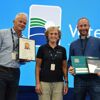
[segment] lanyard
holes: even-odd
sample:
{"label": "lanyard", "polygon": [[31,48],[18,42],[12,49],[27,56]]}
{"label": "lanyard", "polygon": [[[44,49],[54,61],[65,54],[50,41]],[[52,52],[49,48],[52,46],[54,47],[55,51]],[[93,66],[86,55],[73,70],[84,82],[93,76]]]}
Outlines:
{"label": "lanyard", "polygon": [[57,55],[57,52],[55,51],[51,51],[50,49],[49,53],[51,57],[52,62],[54,63]]}
{"label": "lanyard", "polygon": [[86,38],[84,42],[84,40],[80,39],[81,47],[82,55],[84,56],[85,53],[88,40],[88,38]]}
{"label": "lanyard", "polygon": [[12,38],[13,48],[13,52],[17,47],[18,45],[15,46],[15,43],[13,34],[13,30],[11,29]]}

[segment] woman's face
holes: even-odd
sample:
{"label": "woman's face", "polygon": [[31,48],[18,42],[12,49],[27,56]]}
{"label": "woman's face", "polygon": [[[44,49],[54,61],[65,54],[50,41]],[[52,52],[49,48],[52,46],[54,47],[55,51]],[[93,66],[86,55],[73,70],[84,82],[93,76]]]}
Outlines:
{"label": "woman's face", "polygon": [[52,29],[54,30],[50,30],[48,34],[48,41],[52,43],[57,43],[57,42],[59,39],[59,34],[57,29]]}

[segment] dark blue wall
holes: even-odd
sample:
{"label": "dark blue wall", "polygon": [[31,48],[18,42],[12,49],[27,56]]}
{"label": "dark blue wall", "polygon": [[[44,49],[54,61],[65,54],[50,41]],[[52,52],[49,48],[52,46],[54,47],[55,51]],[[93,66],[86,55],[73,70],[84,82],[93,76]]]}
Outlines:
{"label": "dark blue wall", "polygon": [[[38,96],[37,95],[35,92],[35,87],[31,86],[20,86],[19,89],[18,93],[17,100],[38,100]],[[65,95],[63,100],[74,100],[73,93],[73,88],[70,88],[67,95]],[[89,97],[87,96],[86,100],[89,100]]]}

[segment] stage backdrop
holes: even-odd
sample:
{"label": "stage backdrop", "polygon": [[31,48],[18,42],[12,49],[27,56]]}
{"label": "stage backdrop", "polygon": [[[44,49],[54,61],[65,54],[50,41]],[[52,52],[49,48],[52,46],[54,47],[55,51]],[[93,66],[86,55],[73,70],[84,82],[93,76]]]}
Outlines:
{"label": "stage backdrop", "polygon": [[[56,25],[60,27],[62,32],[62,36],[61,38],[60,45],[64,46],[66,48],[67,52],[67,57],[69,53],[69,47],[70,43],[78,37],[78,32],[76,28],[77,20],[81,17],[86,17],[90,20],[91,28],[89,34],[96,37],[100,37],[100,13],[99,15],[100,9],[100,0],[2,0],[0,4],[0,29],[9,28],[11,28],[13,24],[13,19],[14,19],[16,14],[20,12],[24,12],[28,14],[28,23],[26,28],[24,32],[23,31],[23,35],[27,38],[35,39],[36,41],[36,52],[37,52],[39,45],[43,44],[46,42],[45,39],[43,32],[45,31],[46,27],[48,27],[50,25]],[[21,65],[21,70],[20,85],[29,86],[35,86],[35,61],[31,62],[29,62],[24,65]],[[40,8],[35,5],[42,6],[42,7],[45,6],[49,8],[44,10],[47,12],[46,13],[42,12],[39,13],[37,12]],[[69,86],[72,87],[73,87],[73,75],[72,77],[69,73]],[[35,20],[35,24],[33,23]],[[39,17],[36,16],[38,15]],[[41,34],[36,34],[39,33]],[[42,8],[41,10],[43,10]]]}

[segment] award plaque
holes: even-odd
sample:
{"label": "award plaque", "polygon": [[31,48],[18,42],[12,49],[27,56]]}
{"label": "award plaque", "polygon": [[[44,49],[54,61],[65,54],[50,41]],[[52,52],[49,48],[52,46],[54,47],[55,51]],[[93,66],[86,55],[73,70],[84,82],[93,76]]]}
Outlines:
{"label": "award plaque", "polygon": [[85,74],[89,73],[87,63],[86,57],[84,56],[72,56],[71,58],[72,66],[74,67],[76,75],[77,74]]}
{"label": "award plaque", "polygon": [[35,40],[32,40],[24,38],[19,38],[19,59],[24,60],[29,60],[27,61],[35,60]]}
{"label": "award plaque", "polygon": [[87,62],[89,70],[89,73],[96,73],[100,72],[100,59],[99,58],[91,57],[92,58],[87,58]]}

